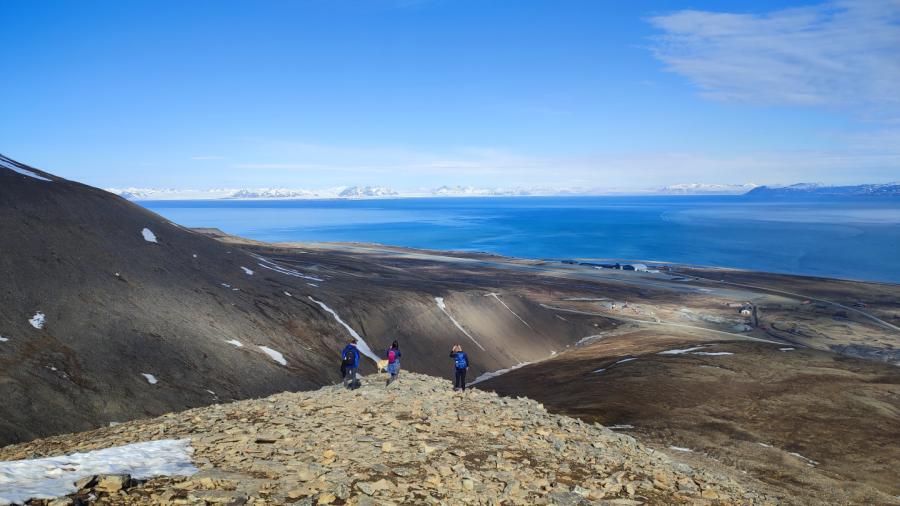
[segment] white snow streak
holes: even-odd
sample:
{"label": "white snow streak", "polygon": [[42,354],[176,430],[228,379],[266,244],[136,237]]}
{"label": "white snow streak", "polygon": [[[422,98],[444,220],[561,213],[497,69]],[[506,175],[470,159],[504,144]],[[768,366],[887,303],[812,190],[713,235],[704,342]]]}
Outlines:
{"label": "white snow streak", "polygon": [[4,337],[0,336],[0,342],[5,342],[9,341],[9,339]]}
{"label": "white snow streak", "polygon": [[39,311],[35,313],[35,315],[28,321],[32,326],[37,329],[42,329],[45,324],[45,314]]}
{"label": "white snow streak", "polygon": [[491,296],[499,302],[511,313],[519,320],[525,325],[530,328],[532,328],[528,323],[517,314],[504,302],[500,299],[497,293],[492,292],[485,296]]}
{"label": "white snow streak", "polygon": [[592,336],[587,336],[583,338],[582,338],[577,342],[575,344],[576,347],[585,345],[586,344],[595,340],[597,340],[602,338],[605,336],[599,335],[590,335]]}
{"label": "white snow streak", "polygon": [[153,385],[158,383],[158,381],[156,377],[152,374],[146,373],[141,373],[145,378],[148,382],[149,384]]}
{"label": "white snow streak", "polygon": [[675,446],[669,446],[670,449],[682,452],[692,452],[694,451],[688,448]]}
{"label": "white snow streak", "polygon": [[446,305],[442,297],[435,297],[435,300],[439,309],[444,312],[445,315],[447,315],[457,328],[473,341],[481,350],[485,351],[485,348],[470,334],[465,330],[462,326],[447,310]]}
{"label": "white snow streak", "polygon": [[618,425],[607,426],[608,429],[613,430],[621,430],[634,429],[634,426],[629,424],[616,424]]}
{"label": "white snow streak", "polygon": [[19,167],[13,163],[9,163],[3,160],[0,160],[0,166],[1,166],[19,174],[35,179],[48,182],[52,182],[52,180],[42,176],[30,170],[23,168]]}
{"label": "white snow streak", "polygon": [[145,241],[153,243],[157,243],[157,238],[155,234],[148,228],[147,229],[146,227],[142,229],[142,235]]}
{"label": "white snow streak", "polygon": [[688,353],[693,351],[698,350],[703,348],[703,346],[694,347],[683,349],[676,349],[660,352],[657,354],[666,355],[676,355]]}
{"label": "white snow streak", "polygon": [[317,300],[311,296],[307,296],[311,301],[317,304],[324,310],[332,315],[338,323],[345,327],[345,328],[353,338],[357,339],[357,347],[360,352],[377,363],[381,360],[371,349],[363,338],[352,328],[345,322],[341,318],[337,313],[323,302]]}
{"label": "white snow streak", "polygon": [[282,353],[275,350],[265,346],[259,346],[260,349],[275,361],[284,366],[288,364]]}
{"label": "white snow streak", "polygon": [[241,267],[242,271],[243,270],[245,274],[250,275],[252,276],[254,273],[254,271],[246,267],[242,266]]}
{"label": "white snow streak", "polygon": [[798,453],[794,452],[788,452],[789,454],[805,461],[806,461],[808,466],[813,467],[818,464],[818,462],[808,458]]}
{"label": "white snow streak", "polygon": [[694,352],[691,354],[695,355],[710,356],[719,356],[732,355],[735,353],[729,352]]}
{"label": "white snow streak", "polygon": [[231,344],[236,347],[240,348],[244,346],[240,341],[233,339],[229,340],[227,340],[226,343]]}
{"label": "white snow streak", "polygon": [[296,270],[281,266],[272,261],[260,256],[254,256],[259,260],[258,265],[261,267],[286,275],[319,282],[323,281],[323,279],[304,274]]}
{"label": "white snow streak", "polygon": [[138,443],[70,455],[36,459],[0,462],[0,505],[25,502],[30,499],[51,499],[77,492],[74,483],[81,478],[97,475],[129,474],[136,479],[142,480],[159,476],[190,476],[198,471],[191,462],[192,450],[189,439],[174,440],[170,439]]}
{"label": "white snow streak", "polygon": [[291,293],[286,291],[282,292],[288,297],[293,297]]}
{"label": "white snow streak", "polygon": [[491,372],[486,372],[477,377],[473,382],[468,383],[468,385],[474,385],[486,380],[494,378],[502,375],[509,372],[531,364],[534,362],[523,362],[506,369],[503,369]]}
{"label": "white snow streak", "polygon": [[792,351],[796,349],[792,347],[791,347],[783,347],[778,349],[783,352]]}
{"label": "white snow streak", "polygon": [[632,361],[637,360],[637,357],[629,357],[627,358],[621,359],[611,364],[606,368],[602,368],[592,371],[592,373],[601,373],[605,371],[609,368],[616,365],[629,362]]}

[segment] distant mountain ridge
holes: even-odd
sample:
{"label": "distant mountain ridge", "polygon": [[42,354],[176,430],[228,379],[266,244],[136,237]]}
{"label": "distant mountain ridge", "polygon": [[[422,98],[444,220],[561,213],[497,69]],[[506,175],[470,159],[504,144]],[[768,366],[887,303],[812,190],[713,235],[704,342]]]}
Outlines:
{"label": "distant mountain ridge", "polygon": [[769,186],[752,183],[734,184],[702,183],[683,183],[644,189],[575,187],[565,188],[535,187],[485,187],[454,185],[445,185],[434,188],[422,188],[410,191],[399,191],[383,186],[341,186],[323,189],[259,188],[218,188],[203,190],[156,189],[152,188],[107,188],[108,191],[129,200],[182,200],[257,199],[261,200],[292,199],[362,199],[434,197],[513,197],[536,196],[590,196],[691,195],[745,195],[755,197],[786,197],[808,195],[845,195],[854,196],[873,195],[877,196],[900,195],[900,182],[879,184],[866,184],[851,186],[831,186],[815,183],[801,183],[783,186]]}
{"label": "distant mountain ridge", "polygon": [[900,196],[900,182],[893,182],[889,183],[855,185],[847,186],[831,186],[815,183],[801,183],[780,187],[761,186],[753,189],[745,194],[750,197],[786,197],[810,195],[821,196],[829,195],[836,196]]}
{"label": "distant mountain ridge", "polygon": [[359,186],[352,186],[341,191],[337,196],[341,198],[364,198],[383,197],[396,196],[399,194],[390,188],[384,187],[377,187],[367,186],[363,187]]}
{"label": "distant mountain ridge", "polygon": [[713,194],[719,195],[730,194],[742,194],[759,187],[759,185],[753,183],[737,184],[716,184],[694,183],[687,183],[685,184],[678,184],[666,186],[658,191],[662,194],[677,194],[690,195]]}

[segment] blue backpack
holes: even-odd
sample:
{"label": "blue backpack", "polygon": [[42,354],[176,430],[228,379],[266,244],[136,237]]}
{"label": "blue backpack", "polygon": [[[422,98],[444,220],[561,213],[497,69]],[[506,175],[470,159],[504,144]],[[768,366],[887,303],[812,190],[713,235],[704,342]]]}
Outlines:
{"label": "blue backpack", "polygon": [[468,360],[466,354],[463,352],[458,352],[455,356],[455,365],[456,369],[466,369],[468,366]]}

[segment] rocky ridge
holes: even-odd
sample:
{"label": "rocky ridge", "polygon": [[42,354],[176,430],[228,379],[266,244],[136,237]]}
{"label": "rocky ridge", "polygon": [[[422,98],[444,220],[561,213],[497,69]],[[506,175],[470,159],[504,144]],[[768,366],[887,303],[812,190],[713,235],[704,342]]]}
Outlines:
{"label": "rocky ridge", "polygon": [[139,482],[127,477],[88,477],[79,483],[80,492],[69,497],[32,504],[72,505],[77,504],[453,504],[768,504],[777,500],[748,490],[732,478],[715,471],[693,468],[608,428],[549,413],[539,402],[524,398],[512,399],[477,390],[454,394],[448,381],[405,372],[399,381],[386,388],[382,374],[365,377],[361,388],[350,391],[337,386],[210,406],[71,435],[59,436],[0,449],[0,460],[24,459],[98,449],[137,442],[169,438],[189,438],[194,451],[193,461],[200,472],[190,477],[161,477]]}

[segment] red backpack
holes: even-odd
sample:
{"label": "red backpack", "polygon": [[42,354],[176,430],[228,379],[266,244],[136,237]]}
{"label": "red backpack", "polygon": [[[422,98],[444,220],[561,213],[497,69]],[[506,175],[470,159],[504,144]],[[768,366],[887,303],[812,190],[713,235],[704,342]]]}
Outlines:
{"label": "red backpack", "polygon": [[396,358],[396,354],[394,350],[390,350],[388,354],[388,363],[391,364],[395,362]]}

